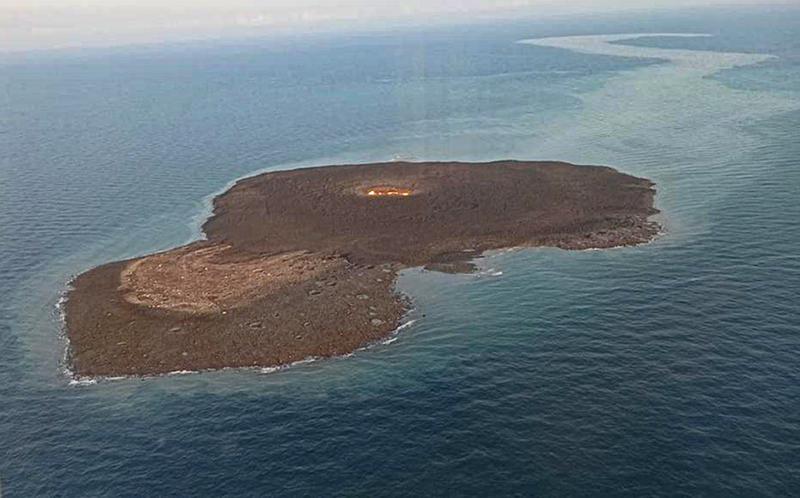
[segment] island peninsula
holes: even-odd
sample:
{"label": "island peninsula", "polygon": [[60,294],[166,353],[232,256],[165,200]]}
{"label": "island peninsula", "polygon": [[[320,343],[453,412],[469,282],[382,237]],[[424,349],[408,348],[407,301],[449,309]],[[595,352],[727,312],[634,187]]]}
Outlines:
{"label": "island peninsula", "polygon": [[308,358],[343,355],[386,337],[398,328],[409,302],[394,289],[398,271],[418,266],[445,272],[470,272],[474,267],[470,261],[490,249],[545,246],[573,249],[604,248],[640,244],[653,239],[660,227],[648,218],[654,214],[654,183],[609,168],[553,162],[502,161],[489,163],[393,163],[319,167],[266,173],[241,180],[214,200],[213,216],[202,226],[207,238],[175,249],[95,268],[75,278],[64,305],[71,369],[77,377],[141,375],[238,367],[276,367]]}

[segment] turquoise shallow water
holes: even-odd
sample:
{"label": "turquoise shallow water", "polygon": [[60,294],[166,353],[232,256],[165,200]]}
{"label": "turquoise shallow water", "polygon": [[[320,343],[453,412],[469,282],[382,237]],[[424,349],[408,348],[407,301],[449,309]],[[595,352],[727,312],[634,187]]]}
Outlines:
{"label": "turquoise shallow water", "polygon": [[[525,22],[427,32],[82,52],[6,57],[0,66],[0,482],[7,496],[540,494],[545,495],[792,495],[800,491],[800,256],[800,141],[800,10],[676,12],[640,17]],[[64,345],[56,304],[71,276],[102,262],[166,248],[196,237],[210,197],[236,178],[264,169],[400,158],[425,159],[555,159],[608,165],[655,180],[667,233],[651,245],[607,251],[567,252],[550,249],[502,252],[480,261],[484,271],[472,276],[450,276],[410,270],[399,285],[414,298],[416,321],[392,342],[336,360],[309,363],[266,375],[244,370],[72,386],[63,372]],[[704,38],[651,37],[607,43],[601,37],[516,43],[550,36],[643,33],[711,33]]]}

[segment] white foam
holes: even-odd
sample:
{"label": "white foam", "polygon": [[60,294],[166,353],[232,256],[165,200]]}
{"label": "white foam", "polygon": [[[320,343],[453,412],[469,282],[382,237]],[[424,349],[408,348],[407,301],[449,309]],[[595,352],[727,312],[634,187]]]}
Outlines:
{"label": "white foam", "polygon": [[92,385],[97,384],[98,380],[94,378],[74,378],[69,381],[70,386],[78,387]]}
{"label": "white foam", "polygon": [[308,357],[304,359],[293,362],[285,366],[287,367],[297,365],[310,363],[316,361],[320,359],[321,358],[317,357],[311,356],[313,357]]}
{"label": "white foam", "polygon": [[402,330],[409,327],[414,324],[417,320],[416,319],[412,319],[402,324],[392,333],[395,334],[401,330]]}
{"label": "white foam", "polygon": [[[417,321],[416,319],[412,319],[403,323],[399,326],[386,338],[377,344],[384,345],[388,345],[393,343],[398,340],[400,331],[409,327],[413,325]],[[367,349],[371,346],[367,346],[360,349]]]}
{"label": "white foam", "polygon": [[[317,361],[321,359],[320,357],[311,356],[297,361],[271,367],[258,367],[258,372],[261,374],[269,374],[288,369],[298,365],[311,363]],[[347,355],[338,356],[341,357],[346,357],[352,355],[351,353]],[[222,370],[228,370],[227,368]]]}
{"label": "white foam", "polygon": [[488,268],[477,273],[474,275],[478,278],[489,277],[498,277],[503,275],[503,271],[495,269],[496,268]]}
{"label": "white foam", "polygon": [[[165,374],[165,375],[169,376],[180,375],[187,375],[192,374],[199,373],[199,371],[185,370],[175,370],[177,371],[172,371]],[[107,380],[113,380],[116,378],[107,378]],[[121,378],[126,378],[124,377],[118,377]]]}

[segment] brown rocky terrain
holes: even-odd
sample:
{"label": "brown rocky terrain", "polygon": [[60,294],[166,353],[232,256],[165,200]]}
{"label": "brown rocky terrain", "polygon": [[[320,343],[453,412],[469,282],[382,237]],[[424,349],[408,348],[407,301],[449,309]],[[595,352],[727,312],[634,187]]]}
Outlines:
{"label": "brown rocky terrain", "polygon": [[267,173],[243,180],[214,200],[214,214],[203,227],[208,239],[138,259],[107,264],[78,276],[64,306],[72,367],[76,376],[148,375],[173,371],[281,365],[307,358],[345,354],[385,337],[397,328],[408,305],[393,287],[399,269],[420,266],[447,272],[471,271],[471,260],[486,250],[520,246],[552,246],[567,249],[603,248],[643,243],[655,237],[659,227],[647,218],[655,213],[653,183],[606,167],[577,166],[564,163],[503,161],[491,163],[396,163],[336,166]]}

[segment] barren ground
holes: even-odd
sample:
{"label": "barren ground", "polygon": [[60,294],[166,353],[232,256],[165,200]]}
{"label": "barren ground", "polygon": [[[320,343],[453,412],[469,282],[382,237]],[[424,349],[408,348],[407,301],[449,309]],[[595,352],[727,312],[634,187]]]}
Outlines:
{"label": "barren ground", "polygon": [[307,358],[345,354],[386,336],[396,329],[407,306],[394,287],[398,270],[416,265],[443,272],[471,271],[470,260],[487,250],[519,246],[552,246],[567,249],[603,248],[647,242],[655,236],[659,227],[647,218],[655,213],[653,183],[606,168],[554,163],[504,161],[484,164],[450,163],[395,163],[325,167],[268,173],[243,180],[214,200],[214,214],[203,227],[209,239],[134,260],[107,264],[84,273],[74,281],[65,308],[72,366],[76,376],[158,374],[172,371],[280,365]]}

